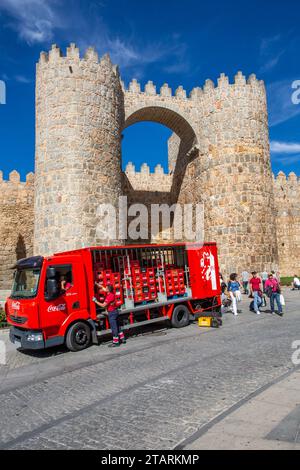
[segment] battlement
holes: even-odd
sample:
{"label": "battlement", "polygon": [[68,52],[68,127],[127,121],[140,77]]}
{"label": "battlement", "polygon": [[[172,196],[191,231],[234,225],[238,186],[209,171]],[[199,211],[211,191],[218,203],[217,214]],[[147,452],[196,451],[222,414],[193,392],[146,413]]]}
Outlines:
{"label": "battlement", "polygon": [[280,171],[276,177],[273,173],[273,178],[275,183],[283,184],[286,183],[298,184],[300,189],[300,177],[298,177],[294,172],[290,172],[287,176],[283,171]]}
{"label": "battlement", "polygon": [[163,175],[168,176],[168,174],[164,172],[164,169],[160,163],[155,166],[154,173],[152,173],[151,174],[149,165],[146,163],[142,163],[141,167],[140,172],[136,172],[135,166],[132,162],[128,162],[125,169],[125,173],[134,175],[138,174],[151,175]]}
{"label": "battlement", "polygon": [[3,173],[0,169],[0,185],[4,185],[17,186],[21,189],[26,188],[24,187],[32,186],[34,182],[34,173],[31,172],[26,175],[26,181],[22,183],[20,175],[18,171],[14,170],[9,173],[9,177],[8,180],[4,180],[3,177]]}
{"label": "battlement", "polygon": [[141,165],[140,171],[136,171],[135,166],[132,162],[129,162],[126,167],[124,172],[129,182],[134,190],[143,191],[162,191],[167,192],[171,191],[172,177],[170,174],[164,172],[164,168],[159,164],[156,165],[153,173],[150,172],[150,168],[146,162]]}
{"label": "battlement", "polygon": [[188,95],[185,89],[181,85],[177,87],[174,93],[167,83],[163,84],[160,88],[159,92],[157,91],[157,87],[152,81],[148,81],[145,85],[143,91],[141,85],[135,78],[131,80],[127,89],[122,81],[123,90],[126,92],[136,94],[142,94],[150,96],[159,96],[163,98],[173,98],[183,100],[188,100],[197,101],[204,95],[218,89],[225,90],[223,89],[235,87],[238,88],[242,87],[264,89],[264,82],[257,79],[255,74],[251,74],[247,79],[240,71],[235,75],[233,83],[229,83],[229,78],[223,73],[221,73],[217,81],[217,85],[210,79],[206,80],[203,87],[194,87]]}
{"label": "battlement", "polygon": [[42,51],[39,58],[38,65],[53,64],[63,63],[63,61],[66,61],[74,63],[85,62],[103,65],[110,67],[116,75],[119,75],[119,70],[117,65],[113,65],[110,58],[110,55],[107,53],[100,57],[94,47],[91,46],[86,49],[83,56],[80,56],[80,51],[75,43],[71,43],[66,50],[66,54],[64,55],[59,47],[55,44],[53,44],[49,52]]}

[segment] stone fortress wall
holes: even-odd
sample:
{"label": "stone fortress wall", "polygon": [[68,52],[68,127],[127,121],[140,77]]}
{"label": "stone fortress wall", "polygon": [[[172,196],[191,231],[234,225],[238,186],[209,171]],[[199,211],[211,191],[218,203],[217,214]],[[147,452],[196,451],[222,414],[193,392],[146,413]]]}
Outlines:
{"label": "stone fortress wall", "polygon": [[[19,202],[21,191],[9,192],[9,182],[3,184],[0,212],[5,214],[10,203],[12,214],[3,219],[6,230],[20,233],[28,245],[26,254],[32,252],[32,239],[28,240],[34,230],[34,253],[44,254],[103,243],[96,231],[98,220],[97,208],[102,202],[117,205],[119,196],[127,195],[128,204],[141,203],[146,204],[203,203],[205,211],[205,239],[218,242],[221,269],[226,273],[248,269],[267,270],[279,268],[282,274],[294,274],[300,267],[299,181],[293,173],[287,178],[281,172],[276,179],[271,173],[267,105],[264,83],[252,75],[247,79],[239,71],[232,82],[222,73],[216,85],[208,79],[202,88],[194,88],[188,96],[181,85],[174,93],[166,83],[158,90],[152,82],[148,82],[143,90],[137,81],[133,79],[126,90],[119,76],[118,69],[105,54],[100,60],[95,50],[90,47],[82,58],[74,43],[67,48],[65,57],[55,44],[48,54],[43,52],[37,65],[36,90],[36,130],[35,187],[26,183],[28,197]],[[127,127],[141,121],[158,122],[168,127],[174,132],[168,143],[169,153],[169,171],[167,175],[159,164],[152,174],[145,163],[138,172],[131,163],[121,172],[121,132]],[[15,241],[4,235],[3,267],[16,259]],[[33,191],[35,202],[34,212],[27,218],[27,225],[34,220],[35,226],[22,231],[21,212],[27,214],[32,210]],[[119,244],[125,240],[110,240]]]}
{"label": "stone fortress wall", "polygon": [[[18,172],[12,171],[8,181],[4,181],[0,171],[0,241],[1,245],[0,258],[0,289],[10,289],[12,280],[12,267],[17,260],[33,254],[34,211],[33,207],[34,193],[34,173],[29,173],[26,178],[26,182],[21,182]],[[281,275],[288,275],[299,274],[300,260],[300,180],[293,172],[287,176],[281,171],[277,177],[273,176],[273,185],[276,209],[276,225],[278,241],[279,261]],[[145,197],[149,198],[152,193],[151,202],[159,204],[170,200],[170,193],[172,182],[172,175],[166,174],[161,166],[157,165],[155,172],[151,174],[147,163],[142,164],[140,171],[136,171],[133,163],[128,163],[123,174],[124,195],[128,196],[128,203],[137,202],[145,203]],[[162,195],[158,188],[166,188],[165,194]]]}
{"label": "stone fortress wall", "polygon": [[276,210],[276,225],[278,242],[279,262],[280,271],[285,275],[300,275],[300,178],[297,178],[296,174],[292,172],[287,177],[283,172],[279,172],[278,176],[274,180],[274,190]]}
{"label": "stone fortress wall", "polygon": [[19,173],[16,170],[11,172],[7,181],[3,180],[3,175],[0,170],[0,289],[11,289],[13,271],[11,268],[15,265],[16,261],[25,257],[32,256],[33,252],[34,188],[34,177],[33,173],[29,173],[26,177],[26,182],[21,182]]}

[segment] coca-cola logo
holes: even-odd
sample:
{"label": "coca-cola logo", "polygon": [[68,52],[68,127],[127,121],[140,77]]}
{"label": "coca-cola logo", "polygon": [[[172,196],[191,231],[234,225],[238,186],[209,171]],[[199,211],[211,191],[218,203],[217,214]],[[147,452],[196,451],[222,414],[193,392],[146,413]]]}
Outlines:
{"label": "coca-cola logo", "polygon": [[11,307],[15,310],[20,310],[20,302],[12,302]]}
{"label": "coca-cola logo", "polygon": [[66,310],[66,304],[61,304],[57,305],[50,305],[47,310],[49,312],[55,312],[62,311]]}

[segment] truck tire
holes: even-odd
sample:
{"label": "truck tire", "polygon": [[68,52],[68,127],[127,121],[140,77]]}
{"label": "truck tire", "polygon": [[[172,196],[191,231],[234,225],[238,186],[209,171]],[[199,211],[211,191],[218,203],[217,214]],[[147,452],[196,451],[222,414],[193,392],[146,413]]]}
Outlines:
{"label": "truck tire", "polygon": [[82,322],[77,322],[70,327],[67,333],[65,342],[68,349],[73,352],[80,351],[88,347],[91,341],[91,332],[90,327],[86,324]]}
{"label": "truck tire", "polygon": [[171,322],[172,326],[176,328],[180,328],[184,327],[188,325],[190,320],[190,313],[188,308],[184,305],[177,305],[174,309],[172,316]]}

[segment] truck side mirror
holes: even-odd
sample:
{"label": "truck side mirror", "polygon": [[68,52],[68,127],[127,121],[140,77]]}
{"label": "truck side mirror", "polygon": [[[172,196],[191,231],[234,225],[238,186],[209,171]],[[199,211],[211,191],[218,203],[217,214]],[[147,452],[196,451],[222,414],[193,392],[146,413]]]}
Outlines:
{"label": "truck side mirror", "polygon": [[47,270],[47,279],[54,279],[56,276],[56,271],[54,267],[48,267]]}
{"label": "truck side mirror", "polygon": [[58,297],[60,293],[60,290],[57,283],[56,279],[47,279],[47,298],[50,300],[54,299]]}

